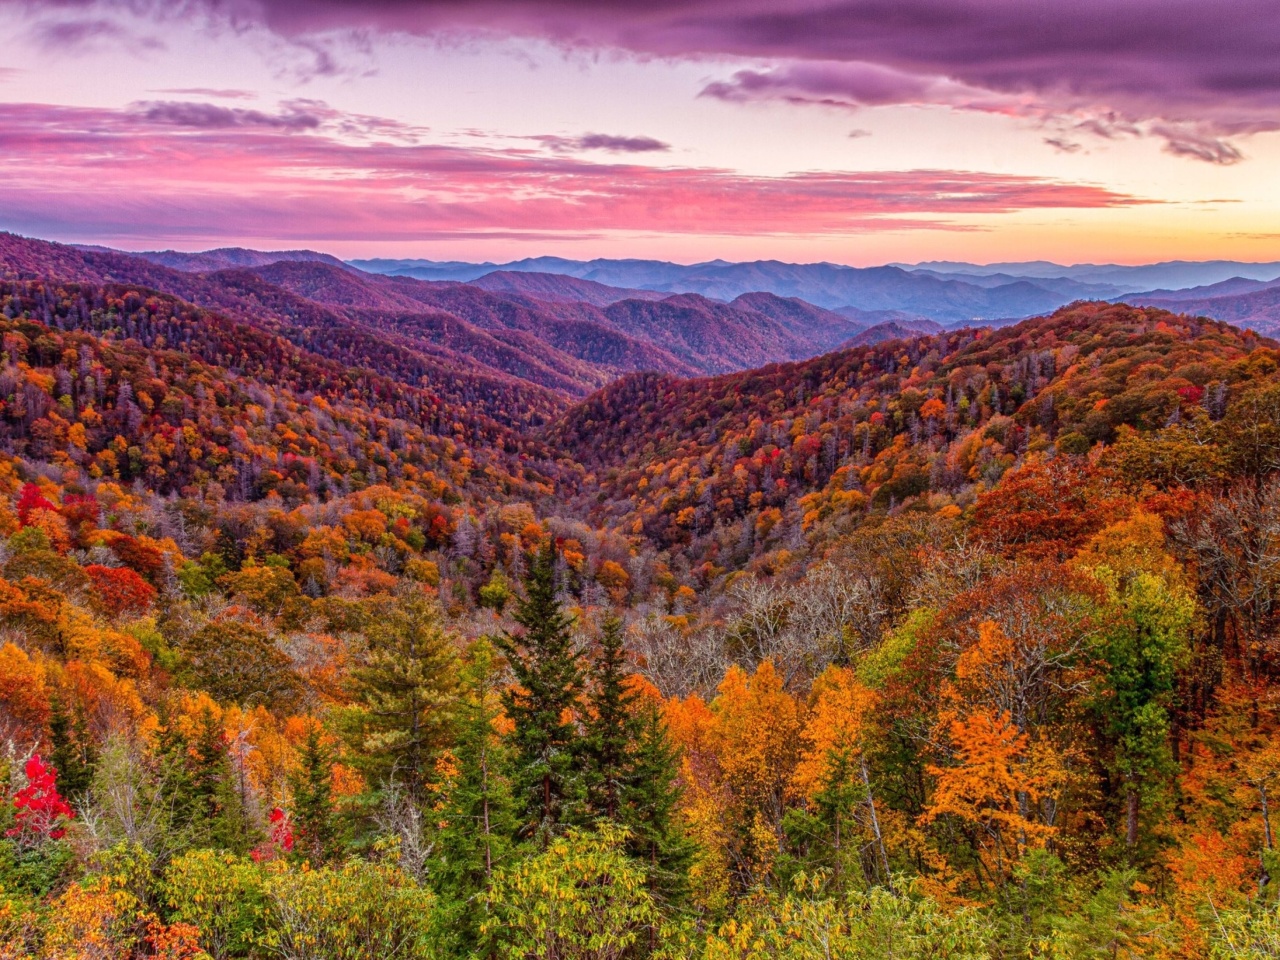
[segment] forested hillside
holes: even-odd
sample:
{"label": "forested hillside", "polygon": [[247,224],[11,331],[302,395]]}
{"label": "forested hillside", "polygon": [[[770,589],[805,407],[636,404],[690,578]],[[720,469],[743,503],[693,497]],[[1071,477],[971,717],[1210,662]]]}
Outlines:
{"label": "forested hillside", "polygon": [[[0,318],[0,957],[85,958],[776,958],[1273,957],[1280,941],[1272,803],[1279,780],[1280,346],[1253,332],[1152,308],[1086,302],[1012,326],[892,340],[706,378],[643,371],[660,350],[688,374],[702,338],[755,314],[755,345],[785,351],[798,335],[848,338],[833,313],[766,294],[725,305],[690,297],[573,303],[550,328],[533,323],[542,307],[464,285],[368,279],[311,261],[190,274],[101,253],[4,239]],[[601,340],[575,340],[590,311]]]}

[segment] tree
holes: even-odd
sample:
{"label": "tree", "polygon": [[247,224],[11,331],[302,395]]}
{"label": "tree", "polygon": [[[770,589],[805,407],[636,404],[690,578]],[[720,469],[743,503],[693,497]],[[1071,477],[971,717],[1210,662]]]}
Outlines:
{"label": "tree", "polygon": [[74,812],[58,789],[56,769],[47,764],[36,754],[26,761],[22,772],[27,783],[12,797],[14,825],[6,831],[6,836],[17,839],[20,845],[29,846],[48,840],[59,840],[65,835],[67,822],[74,818]]}
{"label": "tree", "polygon": [[77,709],[74,727],[61,698],[56,696],[50,706],[49,720],[50,740],[52,748],[49,758],[50,762],[59,772],[59,781],[68,798],[74,802],[81,798],[88,789],[93,777],[94,752],[82,711]]}
{"label": "tree", "polygon": [[729,669],[710,708],[715,718],[710,739],[717,758],[721,785],[732,799],[729,809],[722,807],[717,815],[729,819],[729,829],[736,833],[738,882],[743,890],[766,882],[785,843],[783,826],[791,783],[800,756],[802,723],[801,706],[786,689],[771,661],[765,660],[751,677],[736,666]]}
{"label": "tree", "polygon": [[971,909],[946,910],[928,897],[897,895],[880,886],[867,892],[851,891],[840,897],[824,896],[818,879],[798,878],[796,890],[785,896],[773,896],[708,935],[703,956],[706,960],[820,960],[827,958],[854,958],[868,960],[985,960],[991,956],[991,936],[981,913]]}
{"label": "tree", "polygon": [[323,730],[318,721],[311,720],[298,753],[298,767],[289,778],[297,847],[315,864],[322,864],[333,855],[336,842],[333,807],[333,754],[324,740]]}
{"label": "tree", "polygon": [[636,946],[645,941],[647,932],[661,922],[661,915],[646,886],[643,870],[624,853],[625,832],[614,826],[605,826],[593,834],[570,829],[564,835],[550,839],[545,850],[497,874],[487,897],[489,917],[481,928],[494,955],[512,960],[536,957],[545,960],[619,960],[632,954]]}
{"label": "tree", "polygon": [[523,835],[548,837],[579,817],[583,798],[578,720],[584,683],[583,667],[570,632],[571,618],[563,613],[555,596],[555,548],[549,543],[533,556],[525,580],[526,596],[518,602],[515,618],[523,629],[519,634],[505,633],[498,641],[499,648],[506,656],[516,684],[502,695],[505,712],[513,727],[509,738],[513,752],[513,784]]}
{"label": "tree", "polygon": [[1108,587],[1110,616],[1096,643],[1096,654],[1104,664],[1094,687],[1093,704],[1097,720],[1113,750],[1110,767],[1120,781],[1124,804],[1124,839],[1132,858],[1139,841],[1139,812],[1142,795],[1157,788],[1157,778],[1172,775],[1169,711],[1174,702],[1177,671],[1184,657],[1195,611],[1195,602],[1172,558],[1163,552],[1164,538],[1158,517],[1140,513],[1099,533],[1076,559]]}
{"label": "tree", "polygon": [[128,567],[108,567],[96,564],[87,566],[83,569],[92,582],[95,592],[95,598],[100,609],[110,617],[116,617],[128,613],[145,613],[155,601],[156,589],[135,571]]}
{"label": "tree", "polygon": [[309,960],[332,957],[347,960],[431,960],[434,956],[435,897],[393,866],[353,859],[339,867],[313,869],[286,869],[269,876],[262,886],[268,903],[266,929],[259,944],[268,952],[287,960]]}
{"label": "tree", "polygon": [[636,860],[644,865],[649,889],[656,902],[666,910],[676,909],[686,901],[689,893],[687,875],[694,853],[694,846],[685,833],[678,809],[682,793],[679,783],[680,753],[671,740],[657,703],[651,698],[637,698],[633,720],[635,740],[629,751],[628,775],[621,783],[619,820],[627,832],[626,846]]}
{"label": "tree", "polygon": [[162,764],[161,787],[167,801],[174,826],[181,831],[187,846],[207,846],[240,854],[246,853],[256,841],[256,832],[248,822],[240,794],[234,783],[226,736],[214,707],[206,698],[195,717],[173,716],[161,731],[159,746]]}
{"label": "tree", "polygon": [[431,879],[449,919],[443,925],[460,955],[473,953],[478,944],[484,912],[483,894],[496,870],[503,868],[511,853],[517,828],[509,778],[510,755],[495,726],[501,716],[500,699],[501,662],[492,643],[483,637],[469,647],[462,660],[456,737],[447,766],[453,771],[443,784],[437,813],[440,824]]}
{"label": "tree", "polygon": [[1029,850],[1043,845],[1055,829],[1034,817],[1033,810],[1056,788],[1059,775],[1052,765],[1045,769],[1031,749],[1028,735],[1020,731],[1007,712],[997,715],[987,708],[980,708],[962,717],[949,710],[940,715],[940,724],[955,756],[951,765],[930,767],[928,772],[936,778],[936,789],[920,822],[927,825],[945,817],[954,820],[969,837],[977,856],[975,866],[980,880],[1001,887],[1012,879],[1014,870]]}
{"label": "tree", "polygon": [[193,925],[199,931],[199,940],[215,960],[248,955],[261,935],[266,907],[261,869],[249,861],[228,853],[202,849],[190,851],[171,862],[165,871],[162,890],[172,921]]}
{"label": "tree", "polygon": [[604,621],[598,649],[590,668],[591,686],[587,696],[588,714],[584,723],[583,756],[587,778],[588,810],[597,816],[617,821],[621,795],[630,776],[631,749],[637,735],[634,695],[627,685],[626,658],[623,642],[622,623],[616,616],[609,616]]}
{"label": "tree", "polygon": [[830,865],[835,881],[840,879],[851,853],[858,862],[864,837],[874,851],[873,868],[866,880],[892,885],[887,851],[867,757],[868,729],[875,704],[874,694],[847,668],[829,667],[814,685],[814,704],[804,731],[805,751],[796,770],[794,784],[813,804],[817,815],[829,831]]}
{"label": "tree", "polygon": [[1140,573],[1120,590],[1120,616],[1103,635],[1099,651],[1107,666],[1095,692],[1095,706],[1102,725],[1114,747],[1113,771],[1122,780],[1125,803],[1125,844],[1132,851],[1139,841],[1139,808],[1142,795],[1153,786],[1152,778],[1171,774],[1169,710],[1174,698],[1176,674],[1194,613],[1194,602],[1186,592],[1178,590],[1151,573]]}
{"label": "tree", "polygon": [[454,725],[454,710],[458,678],[454,640],[441,628],[438,608],[421,590],[412,590],[398,597],[368,630],[368,651],[362,664],[351,671],[351,692],[356,702],[344,719],[346,733],[360,767],[375,786],[401,781],[414,802],[421,802],[434,775],[434,762],[439,753],[450,741]]}
{"label": "tree", "polygon": [[195,688],[204,690],[220,701],[246,705],[262,704],[270,708],[288,710],[296,708],[302,696],[302,686],[289,657],[275,646],[269,635],[245,623],[229,620],[222,620],[207,624],[195,633],[182,650],[188,662],[187,677]]}

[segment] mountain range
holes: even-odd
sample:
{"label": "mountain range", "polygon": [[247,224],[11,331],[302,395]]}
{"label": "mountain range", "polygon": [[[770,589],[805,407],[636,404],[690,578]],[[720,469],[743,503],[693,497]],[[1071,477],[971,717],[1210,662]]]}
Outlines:
{"label": "mountain range", "polygon": [[[1200,303],[1221,296],[1260,292],[1280,277],[1280,262],[1177,261],[1135,266],[1112,264],[1061,265],[1045,261],[987,264],[940,261],[859,268],[827,263],[791,264],[774,261],[735,263],[719,260],[687,265],[651,260],[575,260],[540,256],[501,264],[378,259],[350,261],[350,265],[372,273],[496,285],[509,292],[541,291],[543,298],[553,297],[549,275],[632,291],[632,295],[687,293],[728,301],[748,292],[764,291],[834,310],[869,326],[892,320],[928,319],[944,326],[1000,325],[1051,310],[1076,300],[1151,302],[1193,301],[1210,316],[1221,319],[1242,318],[1272,333],[1280,317],[1264,296],[1254,307]],[[541,277],[536,281],[517,279],[520,275]]]}
{"label": "mountain range", "polygon": [[658,371],[683,377],[722,373],[815,356],[841,346],[886,319],[903,319],[896,313],[872,316],[867,323],[799,300],[756,290],[726,303],[697,294],[672,294],[608,286],[592,281],[549,274],[497,272],[470,283],[373,274],[308,250],[269,254],[235,249],[188,255],[169,252],[135,255],[98,248],[72,247],[0,233],[0,274],[8,279],[47,279],[90,284],[130,284],[166,294],[348,365],[424,385],[473,412],[516,427],[543,422],[571,398],[583,396],[630,372]]}
{"label": "mountain range", "polygon": [[5,241],[10,269],[28,257],[37,268],[28,273],[72,279],[139,283],[255,324],[269,323],[296,343],[312,343],[327,330],[353,345],[350,360],[381,358],[421,369],[446,382],[461,376],[518,393],[527,415],[542,420],[563,396],[580,397],[630,372],[652,370],[679,376],[713,375],[812,357],[842,346],[900,339],[966,326],[1002,326],[1080,300],[1125,301],[1225,320],[1270,335],[1280,333],[1280,263],[1173,261],[1147,265],[1023,263],[980,264],[944,261],[857,268],[828,263],[806,264],[712,261],[689,265],[656,260],[531,258],[505,263],[382,259],[348,261],[310,250],[264,252],[233,247],[188,254],[171,250],[128,254],[106,248],[47,245],[41,254],[18,249],[38,242],[10,236]]}

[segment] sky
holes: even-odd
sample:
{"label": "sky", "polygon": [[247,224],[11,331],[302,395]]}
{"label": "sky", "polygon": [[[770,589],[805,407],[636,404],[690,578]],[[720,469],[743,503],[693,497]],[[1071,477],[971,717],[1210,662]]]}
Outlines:
{"label": "sky", "polygon": [[936,259],[1138,263],[1170,259],[1280,260],[1280,2],[1265,0],[598,0],[0,0],[0,229],[51,239],[132,249],[313,248],[349,258],[378,256],[500,261],[530,256],[819,261],[859,265]]}

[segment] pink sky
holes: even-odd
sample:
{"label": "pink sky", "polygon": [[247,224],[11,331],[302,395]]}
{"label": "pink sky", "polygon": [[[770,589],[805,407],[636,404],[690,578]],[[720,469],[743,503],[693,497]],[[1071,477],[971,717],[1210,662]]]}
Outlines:
{"label": "pink sky", "polygon": [[1280,259],[1280,123],[1280,6],[1259,0],[1213,5],[1175,0],[1084,0],[1070,5],[1006,0],[829,0],[825,3],[703,0],[598,3],[227,0],[178,4],[130,0],[0,0],[0,228],[53,239],[126,247],[309,246],[347,256],[421,256],[436,259],[506,259],[530,255],[815,260],[860,264],[941,258],[1136,262],[1172,258]]}

